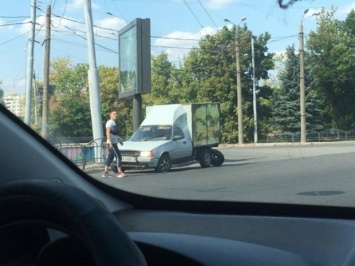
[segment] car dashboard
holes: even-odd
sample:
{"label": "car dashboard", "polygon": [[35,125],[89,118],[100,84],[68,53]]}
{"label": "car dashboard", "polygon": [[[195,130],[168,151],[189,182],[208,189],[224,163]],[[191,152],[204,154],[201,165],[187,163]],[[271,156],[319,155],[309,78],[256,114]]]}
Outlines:
{"label": "car dashboard", "polygon": [[[175,256],[182,257],[186,261],[182,265],[323,265],[355,265],[354,247],[355,241],[355,221],[311,218],[248,216],[240,215],[217,215],[151,211],[142,211],[132,210],[117,215],[118,221],[129,233],[132,238],[142,250],[148,260],[153,260],[153,265],[166,265],[171,263],[170,258]],[[191,264],[185,264],[187,260]]]}

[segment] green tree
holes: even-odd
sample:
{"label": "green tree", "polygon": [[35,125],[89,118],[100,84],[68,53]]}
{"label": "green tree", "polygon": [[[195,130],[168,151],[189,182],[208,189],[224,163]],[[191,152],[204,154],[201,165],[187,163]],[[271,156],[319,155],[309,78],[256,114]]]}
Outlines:
{"label": "green tree", "polygon": [[105,127],[105,124],[109,117],[109,112],[112,110],[117,110],[118,114],[116,122],[120,130],[120,135],[124,137],[132,134],[133,127],[132,116],[133,118],[132,109],[132,99],[119,99],[119,71],[117,67],[99,66],[98,68],[99,72],[100,82],[100,93],[102,105],[102,111],[103,115],[102,119],[103,123],[103,131]]}
{"label": "green tree", "polygon": [[[295,132],[300,131],[300,79],[299,58],[295,53],[295,49],[293,45],[286,48],[286,55],[284,64],[284,68],[280,70],[279,76],[280,84],[280,88],[274,90],[274,98],[272,116],[270,128],[272,131]],[[306,98],[305,96],[306,108],[306,128],[309,130],[317,130],[323,128],[320,109],[320,102],[317,98],[317,95],[311,90],[313,77],[309,77],[311,73],[306,66],[305,71],[305,90]]]}
{"label": "green tree", "polygon": [[322,101],[324,107],[326,122],[330,126],[347,130],[355,127],[355,105],[352,103],[355,96],[355,78],[354,74],[355,70],[354,52],[355,42],[354,22],[355,14],[352,10],[345,21],[340,21],[333,18],[335,9],[327,12],[323,10],[318,20],[318,26],[316,31],[310,33],[306,44],[309,50],[311,58],[310,63],[315,80],[315,86],[317,94]]}
{"label": "green tree", "polygon": [[49,132],[51,136],[58,137],[73,137],[92,136],[92,131],[90,109],[88,88],[87,79],[87,74],[88,66],[85,64],[79,64],[75,66],[71,66],[69,58],[57,58],[51,62],[50,80],[56,87],[54,94],[50,100]]}
{"label": "green tree", "polygon": [[145,97],[146,103],[148,105],[161,104],[165,104],[172,103],[169,96],[171,92],[171,86],[170,82],[172,69],[172,64],[168,60],[168,56],[166,53],[162,53],[156,57],[152,56],[152,66],[151,89],[151,93]]}
{"label": "green tree", "polygon": [[[271,38],[268,32],[257,37],[252,34],[246,27],[229,29],[225,27],[214,35],[208,35],[199,42],[199,47],[192,50],[188,55],[185,61],[184,68],[188,74],[184,76],[189,78],[188,86],[194,89],[191,100],[201,102],[221,102],[221,130],[223,142],[237,142],[238,135],[237,114],[237,95],[235,39],[235,31],[239,30],[241,76],[242,80],[243,110],[245,137],[246,141],[251,141],[253,134],[253,108],[252,101],[251,38],[253,37],[255,41],[255,77],[257,81],[268,77],[268,71],[273,68],[272,54],[267,52],[266,42]],[[259,116],[259,124],[267,123],[266,122],[270,115],[270,111],[265,100],[271,96],[271,90],[266,86],[260,86],[258,84],[256,89],[260,91],[258,98],[258,108],[262,110]]]}
{"label": "green tree", "polygon": [[279,77],[281,84],[280,89],[274,91],[274,104],[272,114],[272,122],[271,129],[274,131],[286,131],[295,132],[300,130],[300,107],[299,84],[299,61],[295,54],[295,50],[294,46],[286,48],[286,58],[284,70],[280,71]]}
{"label": "green tree", "polygon": [[[51,62],[50,80],[56,87],[55,93],[50,100],[50,116],[49,120],[50,128],[50,135],[57,137],[73,137],[92,136],[92,127],[88,80],[88,64],[79,64],[72,66],[69,58],[57,58]],[[119,85],[118,68],[114,67],[100,66],[98,67],[100,83],[99,86],[102,105],[102,129],[104,133],[105,124],[108,118],[108,115],[111,110],[116,110],[118,113],[117,123],[120,128],[120,135],[125,136],[132,134],[132,101],[128,99],[119,100]]]}

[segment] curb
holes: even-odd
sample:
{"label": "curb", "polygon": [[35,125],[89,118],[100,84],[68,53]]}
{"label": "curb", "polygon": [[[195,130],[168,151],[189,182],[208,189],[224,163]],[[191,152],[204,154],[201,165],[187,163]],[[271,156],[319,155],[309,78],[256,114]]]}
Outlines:
{"label": "curb", "polygon": [[256,147],[264,147],[283,146],[301,146],[320,145],[339,144],[351,143],[355,143],[355,141],[334,141],[332,142],[308,142],[304,143],[296,142],[284,142],[264,143],[255,143],[237,144],[239,143],[233,144],[219,144],[218,148],[225,148],[236,147],[234,148],[243,147],[251,147],[249,148]]}

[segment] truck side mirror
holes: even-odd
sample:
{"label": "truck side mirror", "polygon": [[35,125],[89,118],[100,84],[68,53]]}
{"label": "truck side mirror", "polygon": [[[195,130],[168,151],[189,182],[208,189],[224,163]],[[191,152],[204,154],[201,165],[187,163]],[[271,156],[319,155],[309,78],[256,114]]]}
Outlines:
{"label": "truck side mirror", "polygon": [[183,136],[181,135],[175,135],[173,138],[174,142],[175,140],[179,140],[183,139]]}

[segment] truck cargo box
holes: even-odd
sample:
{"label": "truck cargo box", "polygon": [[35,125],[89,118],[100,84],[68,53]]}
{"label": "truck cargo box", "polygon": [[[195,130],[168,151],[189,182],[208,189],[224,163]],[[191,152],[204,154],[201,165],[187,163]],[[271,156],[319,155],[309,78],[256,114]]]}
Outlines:
{"label": "truck cargo box", "polygon": [[194,104],[187,104],[183,105],[183,106],[187,113],[188,125],[194,146],[196,147],[206,145],[214,146],[218,145],[220,138],[220,108],[219,103],[198,103]]}

